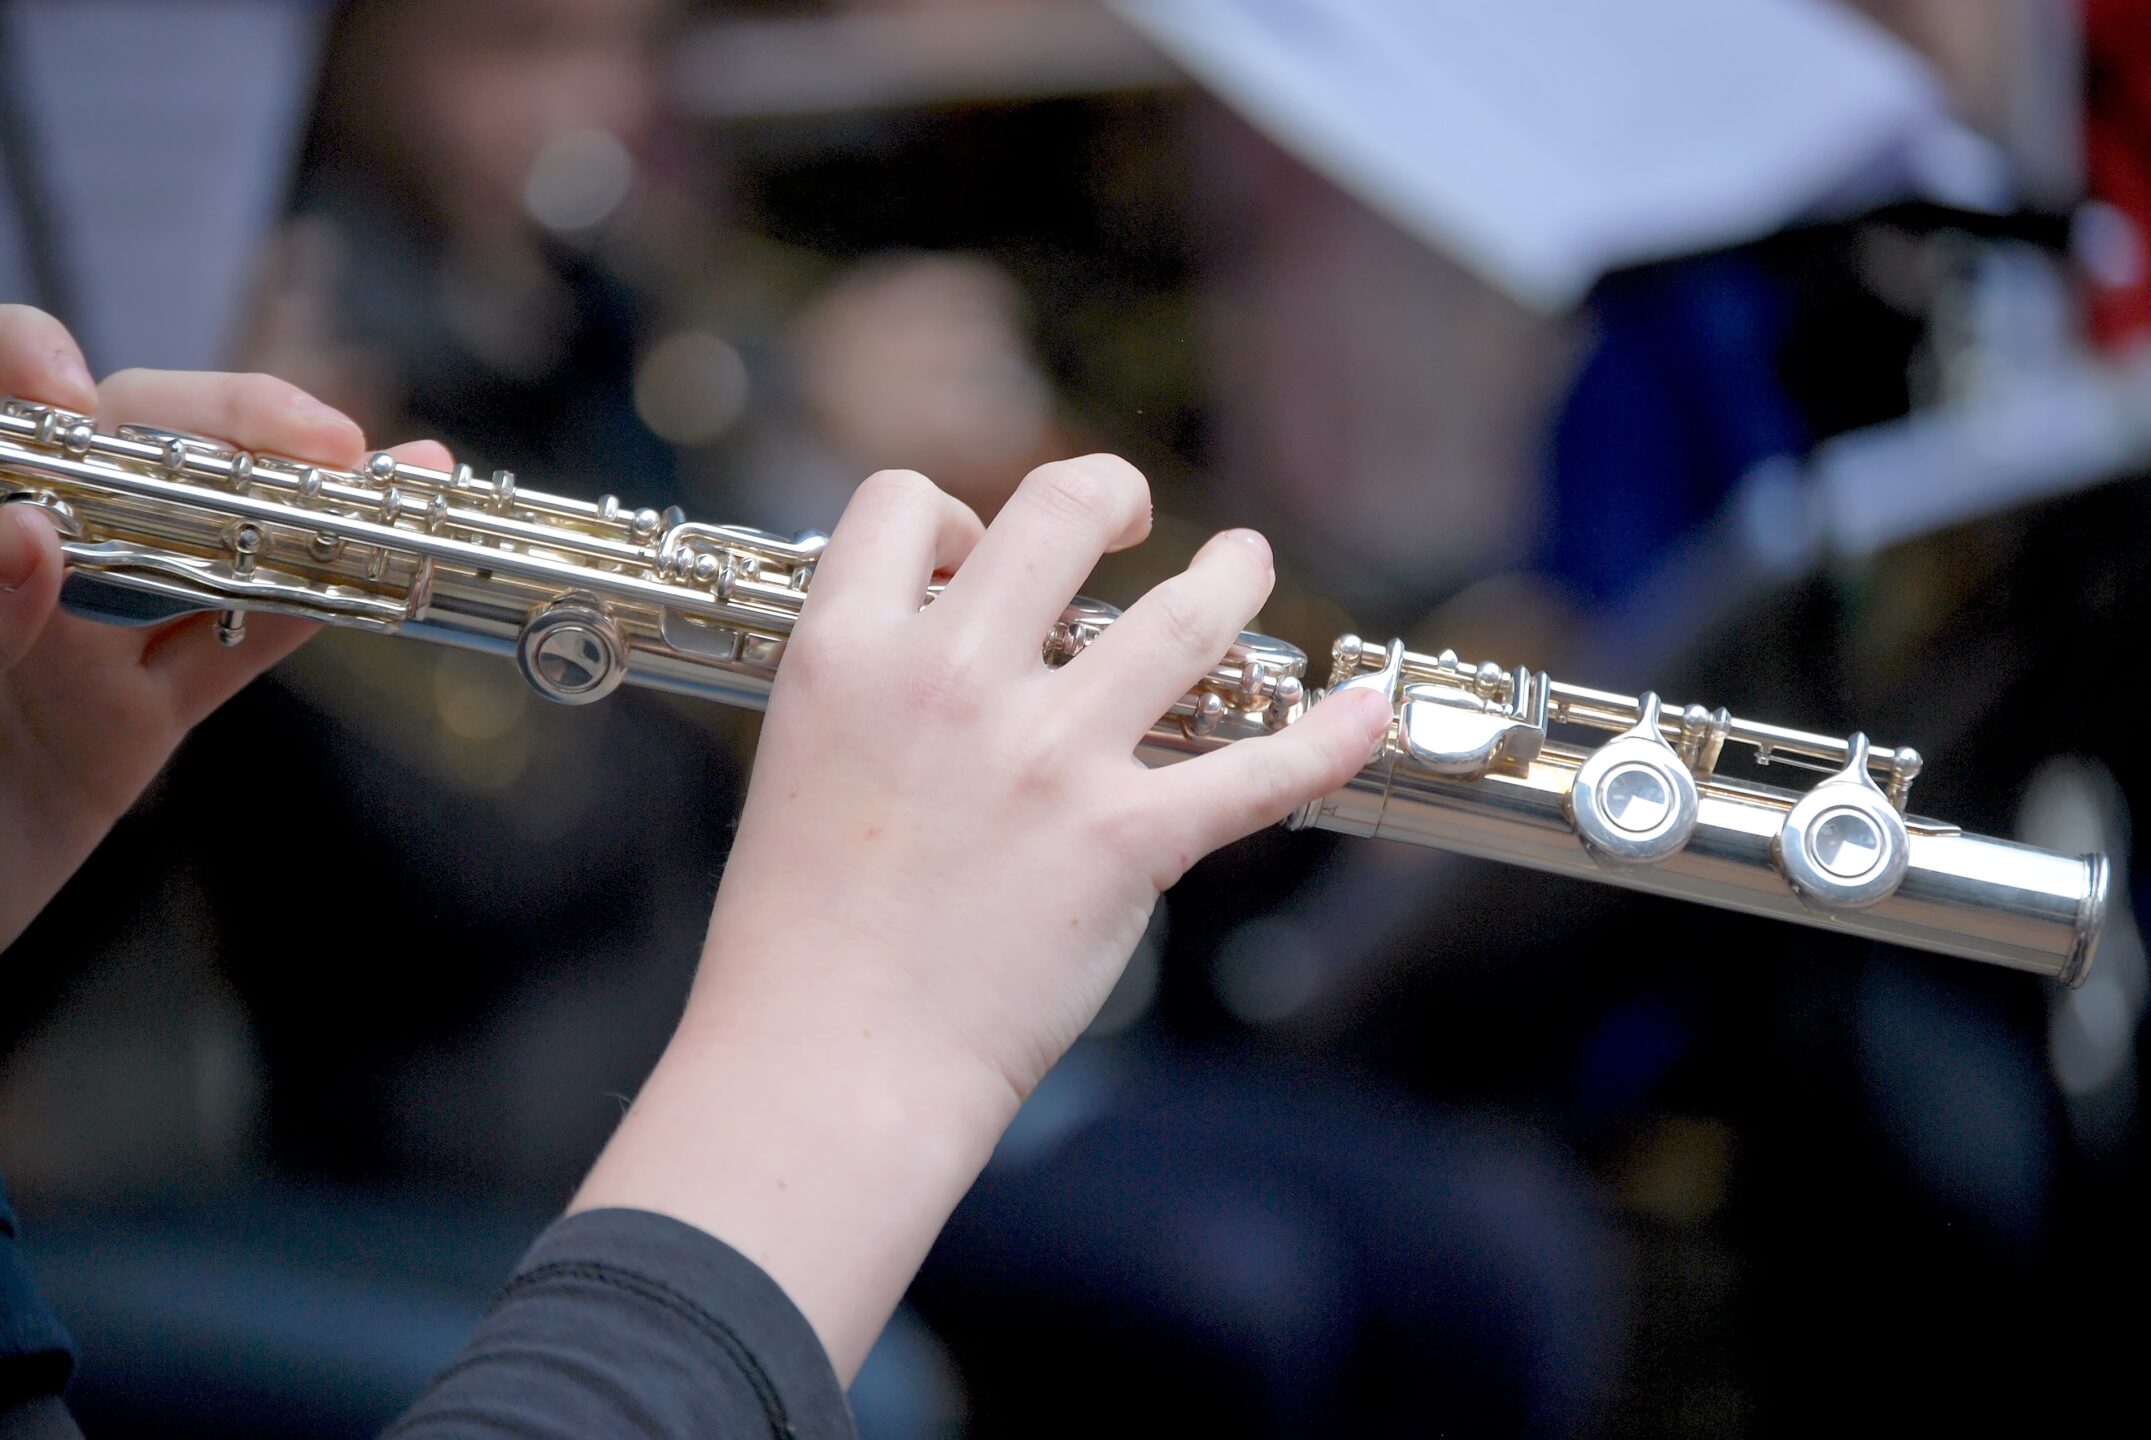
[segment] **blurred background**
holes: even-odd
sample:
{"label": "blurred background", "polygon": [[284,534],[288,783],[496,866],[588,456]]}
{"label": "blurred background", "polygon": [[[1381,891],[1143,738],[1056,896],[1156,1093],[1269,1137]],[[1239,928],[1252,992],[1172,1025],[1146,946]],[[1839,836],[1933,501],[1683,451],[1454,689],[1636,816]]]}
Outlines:
{"label": "blurred background", "polygon": [[[2144,1409],[2145,1145],[2138,1066],[2146,988],[2128,815],[2150,785],[2125,680],[2151,619],[2151,4],[2138,0],[853,0],[0,0],[0,291],[56,311],[102,370],[136,364],[266,368],[345,406],[381,439],[431,436],[530,485],[775,529],[826,528],[870,469],[918,467],[989,515],[1038,460],[1112,448],[1144,467],[1159,498],[1156,537],[1087,587],[1125,605],[1228,523],[1271,534],[1281,583],[1259,626],[1322,657],[1343,630],[1922,749],[1919,811],[2051,847],[2109,850],[2119,875],[2101,962],[2085,989],[1437,854],[1279,832],[1216,856],[1170,895],[1106,1013],[1024,1111],[853,1391],[868,1439],[1133,1434],[1775,1435],[1871,1417],[1936,1429],[2069,1431]],[[684,994],[756,735],[757,717],[627,690],[591,709],[547,708],[496,660],[331,632],[215,717],[40,923],[0,961],[0,1157],[36,1269],[83,1351],[72,1399],[92,1435],[360,1436],[386,1423],[455,1352],[525,1243],[566,1198],[660,1048]]]}

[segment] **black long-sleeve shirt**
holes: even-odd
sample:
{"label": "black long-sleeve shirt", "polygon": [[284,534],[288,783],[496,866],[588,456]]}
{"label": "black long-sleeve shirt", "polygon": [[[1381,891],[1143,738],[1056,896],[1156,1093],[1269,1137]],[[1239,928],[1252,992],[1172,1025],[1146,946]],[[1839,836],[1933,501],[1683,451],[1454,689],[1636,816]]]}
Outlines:
{"label": "black long-sleeve shirt", "polygon": [[383,1440],[581,1440],[585,1437],[836,1437],[855,1433],[842,1390],[819,1340],[791,1301],[768,1275],[723,1242],[675,1220],[635,1210],[600,1210],[572,1216],[553,1224],[528,1253],[460,1359],[450,1366]]}
{"label": "black long-sleeve shirt", "polygon": [[72,1340],[34,1288],[17,1246],[15,1219],[4,1188],[0,1183],[0,1440],[49,1432],[57,1406],[49,1402],[65,1385],[73,1369]]}
{"label": "black long-sleeve shirt", "polygon": [[[700,1230],[652,1213],[615,1208],[570,1216],[549,1227],[525,1256],[461,1356],[443,1372],[383,1440],[638,1440],[687,1436],[734,1440],[815,1440],[856,1435],[842,1389],[812,1327],[771,1278],[738,1252]],[[0,1352],[0,1435],[64,1433],[33,1428],[63,1415],[44,1396],[66,1378],[65,1341],[24,1281],[3,1294],[20,1309],[0,1315],[0,1328],[23,1322],[19,1338],[36,1341],[34,1351]],[[0,1279],[22,1276],[8,1227],[0,1225]]]}

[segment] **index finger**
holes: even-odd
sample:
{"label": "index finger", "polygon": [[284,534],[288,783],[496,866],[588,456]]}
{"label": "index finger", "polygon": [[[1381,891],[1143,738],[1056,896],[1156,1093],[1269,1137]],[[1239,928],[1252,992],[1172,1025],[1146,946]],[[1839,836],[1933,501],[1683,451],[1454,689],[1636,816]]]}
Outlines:
{"label": "index finger", "polygon": [[824,616],[850,605],[853,597],[892,616],[916,613],[935,574],[959,569],[984,528],[967,505],[942,491],[917,471],[883,470],[860,484],[837,524],[816,567],[811,592],[815,615]]}
{"label": "index finger", "polygon": [[110,429],[125,423],[142,423],[194,433],[252,451],[263,451],[317,464],[354,467],[365,457],[365,440],[359,426],[348,417],[287,382],[266,375],[131,369],[109,376],[98,389],[98,416],[101,428]]}
{"label": "index finger", "polygon": [[25,304],[0,305],[0,393],[83,413],[94,411],[98,396],[80,349],[67,329],[53,316]]}

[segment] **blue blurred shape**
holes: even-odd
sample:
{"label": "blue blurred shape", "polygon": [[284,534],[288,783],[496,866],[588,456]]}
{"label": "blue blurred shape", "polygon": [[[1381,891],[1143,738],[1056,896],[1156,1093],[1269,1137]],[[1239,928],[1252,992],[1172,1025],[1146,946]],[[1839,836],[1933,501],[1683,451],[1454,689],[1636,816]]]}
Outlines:
{"label": "blue blurred shape", "polygon": [[1635,998],[1614,1006],[1586,1036],[1577,1059],[1577,1113],[1587,1130],[1597,1130],[1624,1123],[1645,1108],[1654,1089],[1691,1048],[1687,1023],[1672,1006],[1656,998]]}

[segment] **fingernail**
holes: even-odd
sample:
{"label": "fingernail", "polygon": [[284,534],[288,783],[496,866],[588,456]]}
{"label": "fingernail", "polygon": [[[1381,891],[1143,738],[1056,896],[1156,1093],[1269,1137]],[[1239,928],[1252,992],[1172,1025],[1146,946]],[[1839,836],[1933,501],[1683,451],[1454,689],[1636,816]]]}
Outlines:
{"label": "fingernail", "polygon": [[42,552],[37,538],[26,527],[34,523],[21,505],[0,506],[0,593],[12,593],[29,580],[37,568]]}
{"label": "fingernail", "polygon": [[1225,539],[1245,545],[1256,552],[1266,567],[1274,567],[1274,560],[1272,550],[1265,537],[1255,530],[1244,528],[1238,528],[1221,532],[1220,538]]}
{"label": "fingernail", "polygon": [[94,403],[95,384],[82,358],[70,349],[62,347],[54,351],[50,368],[50,372],[56,385],[70,390],[77,399],[75,403]]}

